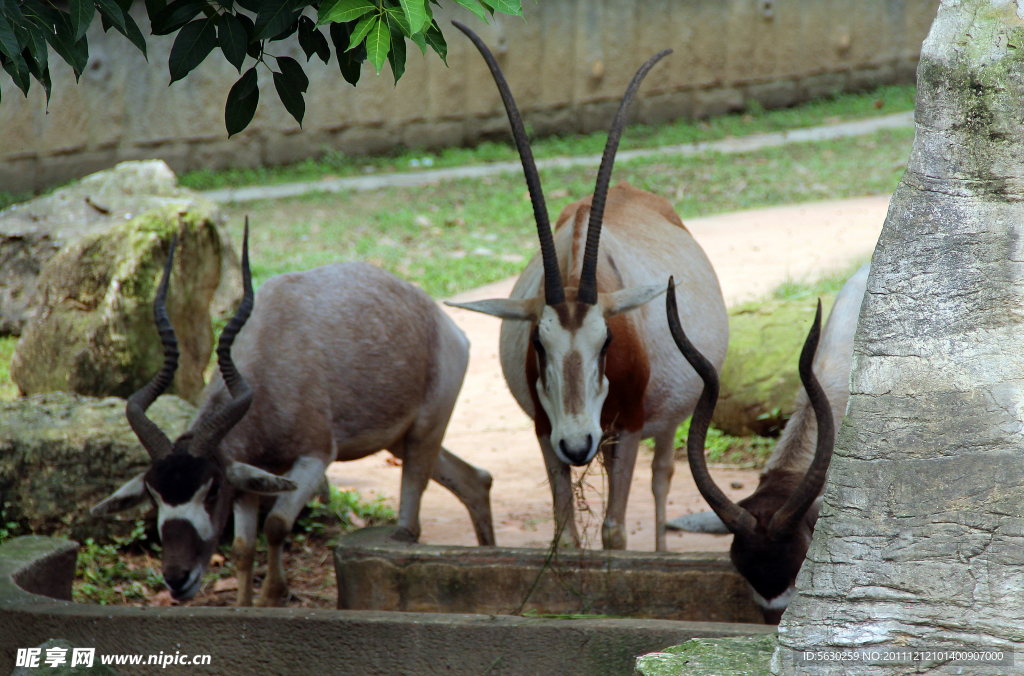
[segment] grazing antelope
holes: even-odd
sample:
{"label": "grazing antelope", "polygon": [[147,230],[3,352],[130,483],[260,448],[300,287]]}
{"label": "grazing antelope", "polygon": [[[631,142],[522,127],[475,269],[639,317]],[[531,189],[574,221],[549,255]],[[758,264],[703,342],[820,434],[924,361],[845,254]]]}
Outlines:
{"label": "grazing antelope", "polygon": [[667,200],[623,183],[609,189],[614,158],[629,107],[644,76],[669,50],[659,53],[640,68],[627,89],[609,134],[593,195],[563,208],[552,235],[538,173],[517,107],[495,59],[481,39],[463,25],[452,22],[474,42],[488,64],[506,108],[532,200],[541,251],[528,264],[508,298],[453,305],[503,318],[499,352],[504,376],[519,405],[533,419],[553,494],[556,531],[567,545],[580,543],[573,515],[570,465],[586,466],[601,449],[608,476],[608,502],[602,529],[603,547],[610,549],[626,548],[625,511],[640,440],[655,437],[652,486],[656,502],[656,550],[665,551],[665,507],[674,465],[673,443],[676,427],[693,411],[702,383],[676,350],[661,314],[644,305],[664,291],[664,280],[674,273],[681,282],[682,320],[693,327],[694,340],[718,368],[725,359],[728,337],[727,317],[719,283],[710,263]]}
{"label": "grazing antelope", "polygon": [[177,344],[165,307],[174,250],[173,242],[156,298],[154,313],[165,351],[165,364],[155,379],[128,400],[128,422],[154,461],[151,467],[91,510],[95,516],[123,510],[150,498],[156,504],[163,549],[163,576],[174,598],[185,601],[195,595],[232,510],[236,529],[233,546],[239,586],[237,606],[252,605],[252,575],[260,495],[278,495],[264,525],[270,569],[256,605],[277,605],[288,592],[281,560],[283,543],[301,509],[317,489],[331,460],[355,460],[386,448],[403,461],[398,539],[418,539],[420,498],[431,477],[453,492],[467,506],[480,544],[494,544],[489,498],[491,476],[442,449],[441,442],[468,364],[467,338],[424,292],[371,265],[360,263],[334,264],[303,272],[279,275],[264,282],[254,303],[248,259],[248,222],[242,260],[245,293],[241,306],[220,337],[217,351],[220,370],[204,391],[204,402],[189,430],[172,443],[144,412],[171,382],[177,363]]}
{"label": "grazing antelope", "polygon": [[721,531],[704,522],[702,530],[734,533],[730,556],[738,571],[744,576],[768,623],[777,624],[795,592],[795,581],[809,546],[820,507],[820,499],[837,432],[833,420],[842,420],[849,397],[849,381],[854,335],[869,268],[866,264],[843,286],[822,332],[820,305],[800,357],[799,368],[803,387],[797,398],[797,405],[766,465],[755,492],[738,503],[731,502],[714,483],[707,470],[704,449],[705,436],[717,401],[718,379],[715,370],[690,343],[676,318],[674,290],[670,281],[666,306],[670,328],[678,347],[706,382],[704,392],[693,416],[687,446],[689,463],[698,489],[720,519]]}

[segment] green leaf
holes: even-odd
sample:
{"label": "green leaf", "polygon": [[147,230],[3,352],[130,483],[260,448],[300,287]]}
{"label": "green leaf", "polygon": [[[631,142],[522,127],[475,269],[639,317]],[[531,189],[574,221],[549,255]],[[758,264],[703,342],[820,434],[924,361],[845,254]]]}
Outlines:
{"label": "green leaf", "polygon": [[138,48],[142,51],[148,60],[146,41],[134,19],[128,14],[122,11],[120,5],[113,0],[95,0],[102,16],[113,24],[115,28]]}
{"label": "green leaf", "polygon": [[393,35],[401,34],[405,37],[411,37],[412,33],[406,17],[403,12],[397,9],[388,9],[385,14],[389,22],[389,27]]}
{"label": "green leaf", "polygon": [[487,15],[482,6],[475,0],[453,0],[458,4],[468,9],[484,22],[487,23]]}
{"label": "green leaf", "polygon": [[86,36],[78,41],[74,41],[70,15],[60,10],[54,18],[55,33],[46,32],[45,36],[47,40],[61,58],[72,67],[76,75],[76,82],[81,75],[88,62],[88,45]]}
{"label": "green leaf", "polygon": [[24,16],[17,0],[0,0],[0,15],[4,15],[16,26],[20,26],[24,21]]}
{"label": "green leaf", "polygon": [[408,23],[409,31],[410,35],[420,32],[424,27],[428,19],[425,4],[425,0],[399,0],[403,11]]}
{"label": "green leaf", "polygon": [[27,97],[31,84],[29,69],[26,60],[19,52],[14,59],[3,59],[3,66],[14,82],[23,93]]}
{"label": "green leaf", "polygon": [[21,51],[21,47],[11,25],[3,14],[0,14],[0,52],[12,61],[16,60]]}
{"label": "green leaf", "polygon": [[329,31],[338,59],[340,70],[345,80],[354,86],[358,83],[361,73],[362,63],[366,57],[365,47],[361,44],[356,50],[346,51],[347,47],[350,42],[352,23],[330,23]]}
{"label": "green leaf", "polygon": [[447,52],[447,46],[446,41],[436,21],[434,21],[428,29],[424,32],[424,36],[427,43],[438,55],[447,66],[447,62],[446,58]]}
{"label": "green leaf", "polygon": [[257,73],[255,66],[247,70],[230,89],[225,108],[225,122],[229,137],[244,130],[249,124],[253,118],[259,101],[259,93]]}
{"label": "green leaf", "polygon": [[289,18],[290,19],[284,29],[273,35],[268,39],[271,41],[278,41],[286,39],[297,32],[298,28],[298,19],[302,10],[294,11],[294,9]]}
{"label": "green leaf", "polygon": [[255,22],[256,38],[261,39],[276,36],[289,28],[292,21],[293,0],[264,0]]}
{"label": "green leaf", "polygon": [[152,22],[157,15],[166,8],[166,0],[145,0],[145,4],[147,9],[147,14]]}
{"label": "green leaf", "polygon": [[[396,31],[393,25],[391,29],[394,37],[391,43],[391,49],[388,54],[388,58],[395,80],[395,86],[405,72],[406,58],[406,50],[405,39],[401,34],[400,29]],[[389,14],[389,20],[394,21],[393,16]]]}
{"label": "green leaf", "polygon": [[375,15],[362,18],[352,31],[349,44],[346,51],[354,48],[360,45],[364,39],[378,22],[379,17]]}
{"label": "green leaf", "polygon": [[342,23],[354,20],[372,11],[376,11],[377,7],[373,3],[368,0],[341,0],[328,6],[321,6],[321,10],[318,14],[318,25],[330,22],[335,22]]}
{"label": "green leaf", "polygon": [[46,64],[45,51],[45,41],[40,35],[39,39],[43,46],[43,61],[41,66],[35,55],[31,46],[23,52],[29,71],[34,78],[43,86],[46,96],[47,108],[49,103],[51,94],[52,84],[48,67]]}
{"label": "green leaf", "polygon": [[423,32],[414,33],[410,38],[419,48],[421,51],[421,53],[425,55],[427,47],[425,36]]}
{"label": "green leaf", "polygon": [[226,13],[221,16],[218,28],[218,42],[227,61],[240,73],[246,54],[246,49],[248,42],[248,38],[245,28],[240,20],[233,13]]}
{"label": "green leaf", "polygon": [[40,72],[48,71],[48,53],[44,31],[34,24],[26,22],[28,28],[29,36],[28,46],[30,53]]}
{"label": "green leaf", "polygon": [[378,21],[369,31],[366,38],[366,43],[367,57],[374,66],[378,75],[383,66],[391,46],[391,36],[390,31],[385,21]]}
{"label": "green leaf", "polygon": [[273,74],[274,83],[280,99],[288,112],[292,115],[301,126],[304,115],[305,109],[304,99],[300,90],[295,86],[297,84],[281,73],[275,72]]}
{"label": "green leaf", "polygon": [[106,17],[114,26],[120,28],[120,32],[124,31],[125,25],[123,12],[117,3],[112,0],[95,0],[96,5],[102,15]]}
{"label": "green leaf", "polygon": [[217,37],[216,28],[213,18],[196,20],[185,25],[179,32],[171,49],[169,60],[170,84],[184,77],[201,63],[217,45]]}
{"label": "green leaf", "polygon": [[522,16],[522,9],[521,0],[486,0],[489,5],[495,10],[507,14],[517,16]]}
{"label": "green leaf", "polygon": [[76,41],[82,38],[85,34],[95,15],[95,8],[93,0],[69,0],[69,7],[74,39]]}
{"label": "green leaf", "polygon": [[258,14],[260,9],[260,0],[238,0],[238,4],[243,8],[255,14]]}
{"label": "green leaf", "polygon": [[312,34],[317,55],[326,65],[329,61],[330,57],[330,48],[327,39],[319,29],[314,29]]}
{"label": "green leaf", "polygon": [[282,75],[292,83],[300,92],[305,93],[308,89],[309,81],[300,64],[294,59],[290,57],[276,57],[277,63]]}
{"label": "green leaf", "polygon": [[206,5],[203,0],[174,0],[154,17],[151,14],[151,29],[153,35],[167,35],[173,33],[196,17],[202,11]]}
{"label": "green leaf", "polygon": [[231,12],[233,9],[233,4],[234,4],[233,0],[217,0],[218,4],[228,12]]}

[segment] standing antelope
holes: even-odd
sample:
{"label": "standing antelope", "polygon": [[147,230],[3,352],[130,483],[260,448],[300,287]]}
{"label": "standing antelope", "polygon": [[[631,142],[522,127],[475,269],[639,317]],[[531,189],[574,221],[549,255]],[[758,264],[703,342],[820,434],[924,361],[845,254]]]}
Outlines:
{"label": "standing antelope", "polygon": [[[331,460],[355,460],[386,448],[403,461],[398,537],[415,541],[418,537],[420,499],[431,477],[453,492],[468,509],[480,544],[494,544],[489,498],[491,476],[442,449],[441,442],[468,364],[468,340],[425,293],[370,264],[336,264],[268,279],[254,301],[248,259],[248,226],[246,222],[242,261],[245,292],[241,306],[220,337],[217,351],[220,370],[204,391],[204,402],[189,430],[172,443],[144,412],[171,382],[177,363],[177,344],[165,307],[174,250],[172,243],[153,309],[165,351],[165,364],[156,378],[128,400],[128,422],[154,461],[151,467],[91,510],[95,516],[124,510],[150,497],[156,505],[163,548],[163,576],[174,598],[185,601],[195,595],[232,510],[235,524],[234,552],[239,586],[237,606],[252,605],[252,576],[260,495],[278,494],[264,527],[268,545],[269,571],[256,605],[277,605],[286,594],[287,584],[281,561],[283,543],[301,509],[317,489]],[[237,370],[231,352],[238,354]]]}
{"label": "standing antelope", "polygon": [[667,200],[623,183],[608,190],[614,158],[630,105],[644,76],[669,50],[659,53],[641,67],[628,87],[610,131],[593,195],[569,205],[562,211],[552,235],[539,178],[525,130],[509,88],[492,54],[478,36],[461,24],[455,23],[474,43],[487,62],[504,102],[529,188],[541,246],[516,283],[510,298],[453,305],[503,318],[499,353],[504,376],[519,405],[533,419],[553,494],[556,533],[579,545],[572,504],[570,465],[586,466],[601,449],[608,474],[608,502],[601,536],[605,549],[626,548],[625,511],[640,440],[655,437],[652,486],[656,502],[657,551],[665,551],[665,506],[674,466],[674,437],[677,426],[690,414],[700,393],[701,381],[674,348],[663,318],[644,304],[664,291],[664,280],[672,274],[682,281],[683,320],[694,327],[694,339],[718,368],[725,359],[728,337],[727,315],[718,280],[707,258]]}
{"label": "standing antelope", "polygon": [[730,556],[738,571],[745,577],[767,623],[777,624],[795,592],[795,581],[807,552],[819,512],[827,471],[837,433],[833,420],[842,421],[849,398],[849,382],[854,336],[869,269],[866,264],[843,286],[824,328],[820,330],[821,303],[800,357],[799,368],[803,387],[798,395],[796,407],[762,473],[756,492],[735,504],[711,480],[704,455],[704,439],[717,401],[718,379],[715,370],[690,343],[676,318],[674,291],[670,282],[666,306],[670,329],[679,348],[705,381],[705,389],[693,416],[687,446],[689,463],[698,489],[722,522],[720,531],[704,520],[702,531],[734,533]]}

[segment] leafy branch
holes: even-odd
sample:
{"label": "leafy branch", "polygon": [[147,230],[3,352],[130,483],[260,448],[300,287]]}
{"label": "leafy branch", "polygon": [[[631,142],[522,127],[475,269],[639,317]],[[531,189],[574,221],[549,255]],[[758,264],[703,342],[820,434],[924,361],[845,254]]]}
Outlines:
{"label": "leafy branch", "polygon": [[[291,57],[275,55],[267,51],[268,44],[296,36],[308,62],[315,56],[329,63],[332,44],[342,77],[354,86],[358,83],[363,62],[368,60],[379,74],[387,60],[397,83],[405,72],[407,39],[425,54],[431,48],[447,65],[447,44],[431,7],[440,5],[439,0],[171,0],[144,0],[153,35],[175,35],[169,58],[170,84],[182,79],[197,67],[219,46],[224,57],[241,76],[230,88],[225,107],[225,123],[229,137],[247,128],[259,104],[259,65],[270,71],[279,99],[301,127],[309,81],[300,63]],[[52,89],[47,45],[74,70],[77,82],[88,63],[89,49],[86,33],[98,12],[105,32],[114,27],[148,58],[145,38],[129,12],[133,0],[68,0],[68,12],[58,8],[52,0],[0,0],[0,65],[27,98],[33,78],[44,88],[48,105]],[[521,0],[451,0],[485,21],[496,12],[522,16]],[[247,56],[256,62],[242,73]]]}

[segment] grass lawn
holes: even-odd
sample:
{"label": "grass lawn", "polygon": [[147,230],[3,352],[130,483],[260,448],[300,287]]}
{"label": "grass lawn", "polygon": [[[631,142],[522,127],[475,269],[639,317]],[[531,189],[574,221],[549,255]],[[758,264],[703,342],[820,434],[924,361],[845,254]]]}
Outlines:
{"label": "grass lawn", "polygon": [[[631,125],[624,133],[620,149],[650,148],[786,130],[878,116],[913,110],[916,89],[913,85],[881,87],[866,93],[839,95],[788,108],[765,110],[755,103],[744,113],[724,115],[696,121],[683,120],[661,125]],[[180,177],[181,184],[197,190],[314,180],[379,172],[412,171],[424,168],[440,168],[519,159],[512,143],[485,142],[473,148],[450,148],[437,151],[414,149],[377,157],[350,156],[326,149],[320,158],[288,166],[214,171],[204,170],[189,172]],[[601,154],[606,140],[605,131],[591,134],[559,136],[537,139],[532,146],[536,158]],[[4,205],[0,193],[0,208]]]}
{"label": "grass lawn", "polygon": [[[344,260],[367,260],[414,282],[436,297],[444,297],[518,273],[538,248],[531,207],[522,176],[512,175],[453,181],[431,186],[336,194],[322,193],[292,198],[224,206],[232,235],[240,242],[243,217],[249,214],[252,224],[253,270],[256,284],[272,275]],[[878,132],[869,136],[785,146],[740,155],[642,158],[616,165],[613,181],[623,180],[671,199],[683,219],[742,209],[893,192],[902,174],[913,139],[913,129]],[[597,169],[543,170],[542,177],[553,223],[562,206],[592,192]]]}

